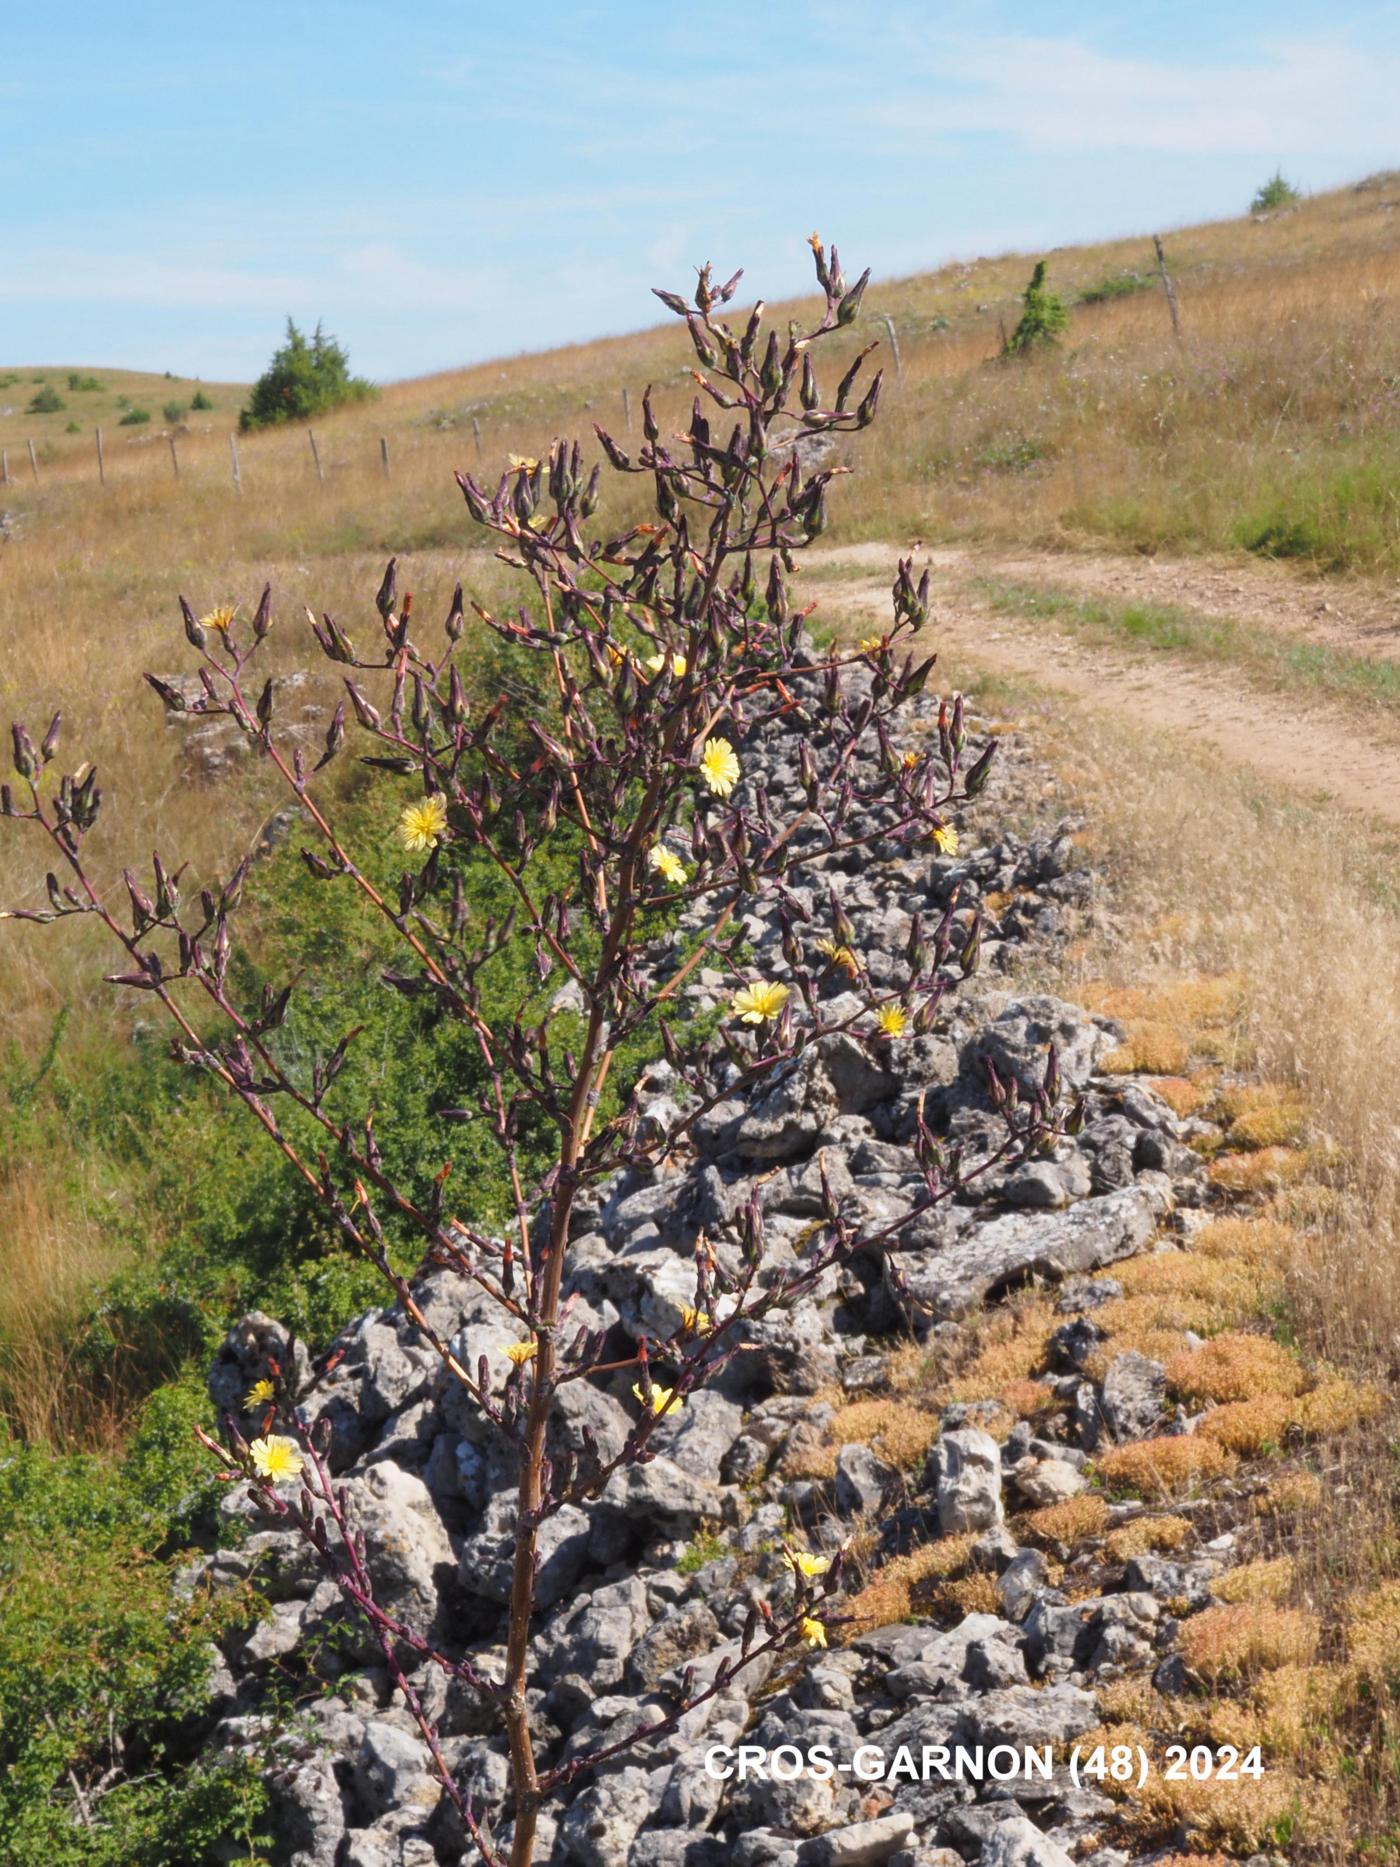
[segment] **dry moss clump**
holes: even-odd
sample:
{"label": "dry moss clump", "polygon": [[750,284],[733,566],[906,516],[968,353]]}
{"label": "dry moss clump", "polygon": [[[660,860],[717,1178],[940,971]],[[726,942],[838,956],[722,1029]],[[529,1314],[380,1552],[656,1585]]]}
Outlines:
{"label": "dry moss clump", "polygon": [[1342,1432],[1379,1414],[1386,1405],[1385,1395],[1378,1389],[1370,1386],[1359,1386],[1341,1376],[1324,1382],[1299,1398],[1295,1407],[1295,1421],[1302,1431],[1313,1437],[1322,1437]]}
{"label": "dry moss clump", "polygon": [[907,1470],[921,1463],[939,1434],[939,1420],[935,1413],[906,1401],[882,1397],[855,1400],[838,1408],[826,1429],[826,1437],[836,1447],[854,1443],[868,1445],[896,1469]]}
{"label": "dry moss clump", "polygon": [[1276,1340],[1261,1335],[1227,1332],[1194,1349],[1175,1356],[1166,1369],[1168,1385],[1184,1401],[1226,1403],[1246,1400],[1267,1394],[1296,1396],[1306,1384],[1306,1375],[1292,1352]]}
{"label": "dry moss clump", "polygon": [[1115,1529],[1109,1535],[1105,1546],[1112,1560],[1124,1562],[1148,1553],[1170,1553],[1184,1546],[1192,1534],[1192,1526],[1186,1518],[1171,1513],[1140,1517]]}
{"label": "dry moss clump", "polygon": [[1351,1601],[1346,1606],[1344,1618],[1347,1657],[1357,1675],[1377,1686],[1383,1685],[1400,1673],[1400,1581],[1391,1580]]}
{"label": "dry moss clump", "polygon": [[1185,1074],[1191,1057],[1191,1043],[1178,1026],[1161,1020],[1146,1018],[1136,1018],[1126,1021],[1124,1042],[1106,1055],[1099,1066],[1104,1073],[1149,1073],[1155,1075],[1180,1077]]}
{"label": "dry moss clump", "polygon": [[1214,1441],[1197,1435],[1161,1436],[1111,1449],[1097,1460],[1098,1469],[1113,1487],[1140,1495],[1168,1497],[1232,1472],[1237,1462],[1233,1454]]}
{"label": "dry moss clump", "polygon": [[1212,1583],[1212,1592],[1219,1601],[1228,1604],[1251,1602],[1282,1603],[1292,1591],[1296,1572],[1295,1563],[1289,1555],[1247,1563],[1227,1572]]}
{"label": "dry moss clump", "polygon": [[976,1539],[971,1533],[939,1539],[891,1560],[881,1567],[849,1601],[848,1611],[856,1620],[841,1632],[846,1643],[866,1627],[887,1625],[910,1618],[915,1609],[917,1595],[930,1583],[940,1583],[963,1572],[969,1562]]}
{"label": "dry moss clump", "polygon": [[1037,1538],[1058,1543],[1070,1544],[1102,1535],[1109,1521],[1109,1511],[1105,1500],[1096,1494],[1085,1492],[1073,1497],[1038,1509],[1028,1514],[1023,1521],[1026,1529]]}
{"label": "dry moss clump", "polygon": [[1261,1516],[1275,1516],[1310,1513],[1317,1509],[1323,1501],[1324,1491],[1321,1481],[1314,1472],[1298,1469],[1284,1474],[1269,1484],[1265,1490],[1254,1498],[1252,1507],[1255,1514]]}
{"label": "dry moss clump", "polygon": [[1291,1185],[1304,1178],[1309,1169],[1309,1158],[1303,1150],[1283,1146],[1266,1146],[1252,1152],[1234,1152],[1218,1156],[1209,1166],[1208,1175],[1211,1184],[1222,1191],[1239,1195],[1247,1195],[1274,1191]]}
{"label": "dry moss clump", "polygon": [[1256,1602],[1239,1602],[1207,1608],[1182,1624],[1179,1649],[1191,1670],[1212,1686],[1228,1681],[1245,1681],[1264,1671],[1288,1665],[1305,1666],[1312,1662],[1321,1631],[1317,1617],[1309,1611]]}
{"label": "dry moss clump", "polygon": [[1211,1410],[1199,1422],[1195,1430],[1241,1456],[1257,1456],[1268,1448],[1276,1447],[1295,1420],[1297,1403],[1282,1395],[1272,1394],[1226,1404]]}
{"label": "dry moss clump", "polygon": [[1222,1217],[1211,1221],[1194,1233],[1191,1242],[1191,1252],[1200,1257],[1241,1261],[1254,1266],[1269,1265],[1279,1268],[1286,1266],[1296,1256],[1301,1240],[1294,1228],[1275,1219],[1264,1217]]}

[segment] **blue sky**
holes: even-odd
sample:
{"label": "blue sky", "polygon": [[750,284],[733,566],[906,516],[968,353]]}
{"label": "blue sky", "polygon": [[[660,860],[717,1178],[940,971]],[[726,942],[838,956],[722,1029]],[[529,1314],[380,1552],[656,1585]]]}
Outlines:
{"label": "blue sky", "polygon": [[383,380],[652,322],[651,284],[683,285],[698,260],[736,267],[768,298],[808,283],[807,232],[838,240],[845,260],[888,278],[956,257],[1148,229],[1238,211],[1274,165],[1315,190],[1400,162],[1400,6],[1306,0],[1116,0],[843,4],[765,0],[498,7],[406,0],[242,0],[236,8],[172,0],[53,1],[0,18],[0,363],[86,363],[247,378],[267,359],[288,313],[340,336],[357,368]]}

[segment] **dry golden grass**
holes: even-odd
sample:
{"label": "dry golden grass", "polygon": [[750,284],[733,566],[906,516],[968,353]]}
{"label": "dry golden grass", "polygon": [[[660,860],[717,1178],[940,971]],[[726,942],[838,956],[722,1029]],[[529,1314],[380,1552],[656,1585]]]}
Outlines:
{"label": "dry golden grass", "polygon": [[1096,1458],[1097,1468],[1111,1488],[1141,1495],[1166,1498],[1197,1488],[1236,1469],[1235,1457],[1216,1442],[1193,1435],[1157,1437],[1113,1448]]}
{"label": "dry golden grass", "polygon": [[1208,1172],[1211,1184],[1224,1194],[1249,1195],[1269,1193],[1296,1183],[1308,1173],[1310,1166],[1308,1156],[1299,1149],[1270,1144],[1252,1152],[1222,1154],[1211,1163]]}
{"label": "dry golden grass", "polygon": [[1270,1483],[1253,1501],[1254,1514],[1263,1517],[1279,1517],[1315,1512],[1323,1501],[1324,1487],[1316,1474],[1304,1468],[1285,1473]]}
{"label": "dry golden grass", "polygon": [[1172,1514],[1142,1516],[1112,1531],[1106,1541],[1107,1554],[1115,1561],[1126,1562],[1135,1557],[1150,1553],[1171,1553],[1183,1547],[1192,1537],[1193,1529],[1188,1519]]}
{"label": "dry golden grass", "polygon": [[1190,1403],[1243,1401],[1267,1394],[1295,1396],[1306,1383],[1306,1376],[1295,1355],[1282,1344],[1267,1336],[1227,1332],[1196,1348],[1175,1356],[1166,1369],[1168,1385],[1179,1397]]}

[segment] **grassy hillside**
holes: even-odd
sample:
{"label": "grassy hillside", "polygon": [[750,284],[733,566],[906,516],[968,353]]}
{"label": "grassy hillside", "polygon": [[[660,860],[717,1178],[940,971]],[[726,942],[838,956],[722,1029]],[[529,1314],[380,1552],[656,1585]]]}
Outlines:
{"label": "grassy hillside", "polygon": [[[1147,236],[1052,253],[1048,283],[1071,305],[1069,333],[1055,353],[1005,367],[994,360],[1035,256],[980,258],[871,288],[860,324],[840,340],[848,352],[897,331],[902,375],[890,374],[879,421],[846,447],[855,474],[832,501],[833,539],[975,539],[1259,550],[1354,574],[1400,571],[1400,332],[1385,311],[1400,285],[1400,174],[1385,175],[1274,216],[1179,230],[1166,243],[1181,303],[1183,342],[1174,343]],[[316,426],[324,483],[300,427],[239,438],[242,493],[232,487],[228,440],[243,393],[234,385],[204,385],[213,409],[187,419],[177,479],[161,438],[163,401],[191,401],[194,383],[108,370],[0,370],[0,443],[9,447],[8,538],[0,547],[0,685],[6,710],[41,726],[61,702],[71,740],[97,755],[119,825],[100,846],[113,878],[128,853],[159,843],[203,879],[227,867],[277,801],[257,771],[192,781],[180,731],[166,728],[139,675],[184,665],[174,597],[183,590],[198,608],[253,599],[265,578],[273,584],[282,668],[304,664],[302,606],[362,619],[388,553],[403,555],[405,580],[432,612],[458,578],[491,603],[509,580],[473,536],[451,469],[494,465],[601,419],[626,443],[625,385],[638,428],[642,385],[653,381],[662,428],[683,429],[693,389],[689,343],[671,326],[405,382]],[[10,927],[0,943],[0,998],[11,1010],[10,1091],[28,1112],[10,1125],[0,1169],[0,1410],[59,1435],[115,1426],[131,1396],[118,1382],[99,1409],[69,1374],[66,1343],[97,1288],[171,1232],[200,1224],[195,1206],[142,1218],[153,1165],[125,1140],[144,1117],[122,1106],[84,1114],[97,1143],[54,1166],[62,1132],[38,1119],[50,1090],[107,1074],[130,1052],[96,953],[84,939]],[[42,899],[42,863],[13,836],[0,843],[0,898],[12,906]],[[43,375],[67,406],[42,417],[24,413]],[[108,483],[98,489],[90,429],[103,420]],[[151,424],[121,428],[123,404],[152,409]],[[41,451],[37,484],[21,448],[30,431]],[[755,287],[763,278],[763,254],[716,255],[746,261]]]}
{"label": "grassy hillside", "polygon": [[[126,454],[174,433],[179,437],[221,434],[235,420],[246,395],[246,386],[155,373],[66,365],[0,367],[0,448],[8,452],[10,473],[14,480],[33,480],[27,444],[32,441],[41,477],[51,468],[71,472],[90,468],[95,475],[95,429],[103,428],[104,450],[115,467]],[[159,450],[168,468],[168,451],[163,444]],[[196,396],[209,406],[195,406]]]}

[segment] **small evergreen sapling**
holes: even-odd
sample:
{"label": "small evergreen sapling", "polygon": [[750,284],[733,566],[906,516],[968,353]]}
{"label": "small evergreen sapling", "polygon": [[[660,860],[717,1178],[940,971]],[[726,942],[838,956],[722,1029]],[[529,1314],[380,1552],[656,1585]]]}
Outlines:
{"label": "small evergreen sapling", "polygon": [[1047,262],[1043,258],[1037,262],[1022,298],[1022,314],[1015,328],[1005,342],[1003,357],[1028,356],[1036,350],[1053,346],[1068,328],[1069,316],[1063,301],[1046,287]]}

